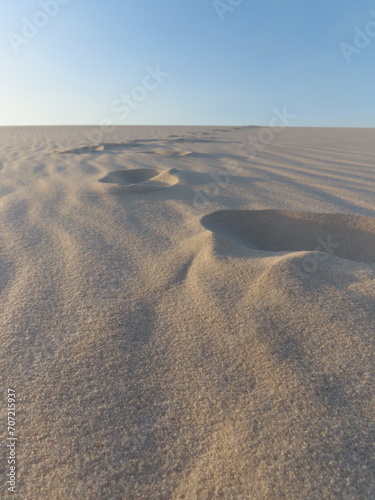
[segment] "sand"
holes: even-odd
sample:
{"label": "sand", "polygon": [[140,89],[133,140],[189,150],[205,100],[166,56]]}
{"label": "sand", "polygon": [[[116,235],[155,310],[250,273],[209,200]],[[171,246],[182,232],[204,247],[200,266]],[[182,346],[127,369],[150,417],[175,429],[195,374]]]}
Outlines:
{"label": "sand", "polygon": [[[101,135],[95,127],[4,127],[0,129],[0,323],[2,455],[0,497],[32,500],[49,499],[371,499],[375,497],[374,438],[375,228],[375,129],[276,129],[268,144],[259,143],[260,127],[118,127]],[[16,494],[6,489],[7,388],[16,391]],[[256,152],[248,150],[248,136],[258,139]]]}

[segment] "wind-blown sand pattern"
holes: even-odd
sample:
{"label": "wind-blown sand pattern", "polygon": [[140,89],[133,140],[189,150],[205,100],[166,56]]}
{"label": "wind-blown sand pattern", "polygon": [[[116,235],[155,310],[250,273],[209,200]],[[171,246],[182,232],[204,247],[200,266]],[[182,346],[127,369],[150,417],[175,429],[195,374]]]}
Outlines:
{"label": "wind-blown sand pattern", "polygon": [[[375,130],[345,129],[286,129],[275,134],[275,140],[250,160],[244,153],[249,135],[257,136],[257,127],[118,127],[93,146],[89,139],[97,130],[93,127],[1,127],[0,213],[1,387],[16,389],[17,413],[17,498],[96,499],[365,499],[375,498],[374,439],[375,225]],[[5,404],[0,405],[1,422],[6,422]],[[5,460],[0,461],[1,477],[5,477]]]}

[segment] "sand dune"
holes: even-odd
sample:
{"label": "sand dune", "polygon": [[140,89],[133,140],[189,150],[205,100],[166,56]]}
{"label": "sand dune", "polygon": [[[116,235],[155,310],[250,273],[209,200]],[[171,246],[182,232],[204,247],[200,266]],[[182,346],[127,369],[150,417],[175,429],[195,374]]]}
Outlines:
{"label": "sand dune", "polygon": [[[0,129],[2,148],[0,158],[0,262],[1,386],[16,390],[17,468],[18,499],[104,499],[371,499],[375,497],[374,441],[375,207],[374,130],[346,129],[287,129],[276,132],[274,140],[249,159],[245,147],[260,131],[254,127],[115,127],[101,139],[93,127],[4,127]],[[1,422],[8,420],[4,403],[0,407]],[[6,461],[0,461],[0,474],[6,478]],[[3,483],[0,498],[8,498]],[[87,138],[96,137],[94,147]]]}

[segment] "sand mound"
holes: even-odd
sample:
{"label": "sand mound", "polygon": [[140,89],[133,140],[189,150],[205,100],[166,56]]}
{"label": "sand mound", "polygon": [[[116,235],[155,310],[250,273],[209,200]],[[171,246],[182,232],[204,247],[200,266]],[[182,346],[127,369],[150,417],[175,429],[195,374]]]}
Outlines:
{"label": "sand mound", "polygon": [[210,214],[201,218],[201,223],[205,228],[226,238],[248,247],[269,252],[321,251],[358,262],[375,262],[375,218],[353,215],[308,213],[292,211],[268,210],[253,211],[241,210],[222,210]]}

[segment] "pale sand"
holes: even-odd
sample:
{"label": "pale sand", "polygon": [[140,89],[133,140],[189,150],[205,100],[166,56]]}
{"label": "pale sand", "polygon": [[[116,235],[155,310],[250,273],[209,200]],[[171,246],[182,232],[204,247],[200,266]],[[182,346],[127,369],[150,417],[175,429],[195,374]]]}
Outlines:
{"label": "pale sand", "polygon": [[[190,127],[118,127],[101,139],[96,128],[72,127],[0,128],[0,280],[2,423],[1,498],[7,498],[5,484],[6,388],[17,390],[17,499],[353,499],[375,499],[374,439],[375,225],[375,130],[321,129],[284,129],[251,160],[242,145],[250,134],[256,137],[260,128]],[[90,147],[92,133],[98,137]]]}

